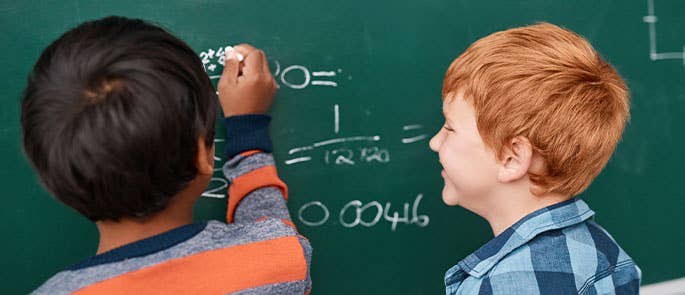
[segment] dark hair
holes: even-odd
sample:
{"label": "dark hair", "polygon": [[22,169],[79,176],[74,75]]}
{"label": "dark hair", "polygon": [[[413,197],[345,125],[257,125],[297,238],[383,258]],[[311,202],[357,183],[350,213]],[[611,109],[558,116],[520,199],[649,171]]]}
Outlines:
{"label": "dark hair", "polygon": [[67,32],[45,49],[35,65],[22,98],[21,120],[25,153],[46,187],[56,198],[92,220],[117,220],[123,217],[144,217],[165,209],[171,198],[196,177],[197,140],[203,135],[208,148],[213,144],[217,105],[216,94],[199,58],[189,46],[163,29],[142,20],[119,17],[107,17],[102,19],[84,23]]}

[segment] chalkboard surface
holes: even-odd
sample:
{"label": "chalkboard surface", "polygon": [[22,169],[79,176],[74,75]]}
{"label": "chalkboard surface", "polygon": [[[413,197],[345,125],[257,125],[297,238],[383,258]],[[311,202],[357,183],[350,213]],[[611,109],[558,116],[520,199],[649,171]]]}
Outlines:
{"label": "chalkboard surface", "polygon": [[[0,1],[0,68],[3,72],[0,87],[0,175],[3,191],[0,218],[2,234],[2,294],[29,292],[53,273],[95,252],[98,234],[92,224],[49,197],[26,162],[20,149],[19,98],[29,71],[42,49],[66,30],[84,21],[111,15],[145,18],[165,27],[189,43],[204,60],[209,76],[220,75],[220,48],[246,41],[265,50],[280,87],[273,110],[272,134],[279,173],[290,186],[290,210],[296,224],[315,246],[312,268],[314,294],[437,294],[443,292],[443,272],[491,238],[489,226],[480,218],[460,208],[445,207],[441,201],[442,182],[436,155],[428,149],[428,139],[442,125],[440,92],[443,73],[451,61],[472,42],[494,31],[545,21],[568,27],[589,39],[597,49],[625,78],[632,92],[632,118],[623,139],[604,172],[583,196],[597,213],[596,220],[604,225],[641,266],[646,284],[685,276],[685,237],[682,220],[685,198],[682,188],[685,144],[682,129],[685,124],[685,2],[676,0],[482,1],[427,0],[423,1],[177,1],[4,1]],[[225,208],[225,182],[218,173],[196,208],[196,219],[222,219]],[[223,150],[222,135],[218,132],[217,151]]]}

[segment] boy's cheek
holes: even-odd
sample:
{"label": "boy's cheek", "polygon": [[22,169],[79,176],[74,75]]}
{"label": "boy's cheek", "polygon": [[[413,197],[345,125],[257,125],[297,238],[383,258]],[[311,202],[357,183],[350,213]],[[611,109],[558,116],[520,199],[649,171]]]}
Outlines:
{"label": "boy's cheek", "polygon": [[456,156],[457,154],[455,150],[450,148],[450,146],[444,145],[443,145],[439,151],[438,153],[440,161],[440,162],[445,170],[450,170],[456,165],[454,164],[459,162]]}

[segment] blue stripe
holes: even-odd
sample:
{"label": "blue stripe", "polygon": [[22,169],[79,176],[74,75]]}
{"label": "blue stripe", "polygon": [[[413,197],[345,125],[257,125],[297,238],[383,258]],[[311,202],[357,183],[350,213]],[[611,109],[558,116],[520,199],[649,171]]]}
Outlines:
{"label": "blue stripe", "polygon": [[618,260],[619,249],[617,244],[601,229],[593,222],[588,222],[587,227],[594,242],[597,253],[598,262],[597,267],[597,274],[608,269],[611,266],[615,266]]}
{"label": "blue stripe", "polygon": [[639,286],[640,281],[639,279],[635,279],[633,280],[632,280],[626,284],[619,286],[615,286],[615,290],[617,295],[629,295],[638,294],[639,292]]}
{"label": "blue stripe", "polygon": [[171,247],[187,240],[198,234],[207,227],[207,222],[203,222],[186,225],[155,236],[122,246],[101,254],[90,257],[66,269],[67,270],[76,270],[103,264],[117,262],[132,258],[139,257],[155,253]]}
{"label": "blue stripe", "polygon": [[493,294],[493,290],[491,284],[490,279],[491,278],[487,277],[482,281],[479,291],[478,295],[491,295]]}
{"label": "blue stripe", "polygon": [[587,295],[597,295],[597,291],[596,288],[593,287],[595,286],[591,287],[589,290],[588,288]]}
{"label": "blue stripe", "polygon": [[541,294],[575,294],[577,291],[569,251],[567,246],[565,234],[560,230],[554,230],[539,235],[533,240],[529,244],[533,269]]}
{"label": "blue stripe", "polygon": [[[528,221],[538,216],[556,209],[569,205],[573,205],[577,201],[576,197],[538,210],[537,210],[529,214],[520,220],[489,242],[480,248],[473,254],[482,261],[487,259],[497,254],[506,244],[519,227]],[[525,243],[525,240],[521,240],[520,243]]]}
{"label": "blue stripe", "polygon": [[495,238],[483,246],[474,253],[481,261],[491,257],[498,253],[506,244],[509,240],[511,236],[515,233],[515,229],[512,227],[510,227]]}

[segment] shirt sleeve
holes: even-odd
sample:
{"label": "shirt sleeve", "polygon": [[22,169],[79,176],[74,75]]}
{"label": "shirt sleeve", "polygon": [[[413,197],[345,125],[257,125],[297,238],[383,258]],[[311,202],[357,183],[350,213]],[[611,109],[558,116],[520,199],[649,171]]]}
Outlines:
{"label": "shirt sleeve", "polygon": [[230,159],[242,152],[250,150],[259,150],[266,153],[272,153],[272,145],[268,130],[269,124],[271,120],[270,116],[261,114],[247,114],[227,117],[223,121],[226,131],[227,142],[225,148],[225,156]]}
{"label": "shirt sleeve", "polygon": [[224,122],[226,129],[227,137],[225,154],[228,159],[223,168],[224,175],[230,182],[228,193],[228,203],[226,217],[227,223],[236,223],[255,222],[265,218],[275,218],[283,220],[286,224],[293,225],[286,204],[288,193],[287,185],[279,178],[271,150],[271,144],[268,132],[270,117],[266,115],[242,115],[225,118]]}
{"label": "shirt sleeve", "polygon": [[606,294],[629,295],[639,295],[641,278],[641,269],[631,261],[626,261],[628,262],[619,263],[615,266],[601,273],[607,274],[602,277],[594,278],[586,283],[588,287],[587,290],[579,290],[582,292],[586,292],[589,294]]}

